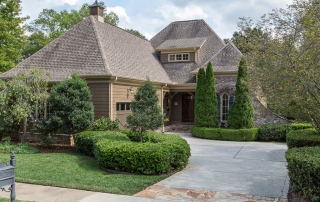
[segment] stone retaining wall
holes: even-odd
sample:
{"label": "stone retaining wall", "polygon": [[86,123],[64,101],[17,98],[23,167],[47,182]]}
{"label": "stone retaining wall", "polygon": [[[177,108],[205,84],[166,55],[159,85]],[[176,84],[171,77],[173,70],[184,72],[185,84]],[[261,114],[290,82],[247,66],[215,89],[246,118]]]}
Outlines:
{"label": "stone retaining wall", "polygon": [[[74,141],[73,136],[62,134],[57,134],[52,137],[52,143],[55,144],[62,144],[69,145],[73,146],[74,145]],[[25,140],[25,142],[29,142],[33,143],[37,142],[41,142],[41,138],[40,138],[36,135],[28,133],[26,133]],[[20,133],[9,133],[11,134],[6,134],[2,136],[5,137],[10,136],[11,140],[14,141],[21,141],[22,134]]]}

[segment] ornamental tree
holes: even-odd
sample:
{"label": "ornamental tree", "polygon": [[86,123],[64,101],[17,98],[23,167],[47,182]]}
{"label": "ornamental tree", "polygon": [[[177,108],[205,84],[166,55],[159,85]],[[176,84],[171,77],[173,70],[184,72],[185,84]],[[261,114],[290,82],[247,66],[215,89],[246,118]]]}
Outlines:
{"label": "ornamental tree", "polygon": [[10,80],[5,83],[1,82],[0,105],[0,117],[2,128],[9,128],[18,129],[22,120],[23,122],[23,134],[21,140],[23,144],[26,132],[27,120],[34,111],[35,111],[38,104],[47,98],[47,82],[46,78],[48,75],[43,71],[39,69],[32,69],[29,74],[20,73],[16,75]]}
{"label": "ornamental tree", "polygon": [[219,126],[218,113],[218,104],[216,92],[214,75],[212,65],[210,61],[207,66],[206,72],[205,91],[206,89],[205,98],[205,105],[204,122],[204,127],[216,128]]}
{"label": "ornamental tree", "polygon": [[201,67],[198,72],[197,79],[196,93],[195,102],[195,125],[199,127],[206,127],[204,115],[206,114],[206,105],[205,107],[206,101],[206,78],[205,71],[203,67]]}
{"label": "ornamental tree", "polygon": [[49,98],[48,99],[49,109],[51,113],[47,120],[43,120],[38,124],[36,125],[36,129],[43,133],[52,134],[61,133],[73,135],[78,132],[88,129],[91,125],[94,119],[94,111],[93,104],[91,100],[92,96],[88,86],[85,80],[79,77],[77,73],[73,73],[72,78],[61,82],[52,87]]}
{"label": "ornamental tree", "polygon": [[247,67],[246,63],[243,58],[240,62],[238,70],[237,82],[236,84],[235,99],[233,105],[230,107],[228,117],[228,127],[231,128],[237,129],[248,128],[253,128],[254,126],[254,109],[251,102],[250,94],[250,90],[247,72]]}
{"label": "ornamental tree", "polygon": [[127,120],[128,128],[139,135],[141,144],[143,141],[143,136],[147,130],[154,130],[162,126],[164,117],[158,104],[159,101],[158,96],[156,93],[156,88],[152,82],[148,78],[147,81],[138,88],[136,94],[134,95],[134,99],[131,104],[132,114],[127,116]]}
{"label": "ornamental tree", "polygon": [[239,25],[240,31],[255,27],[259,28],[263,33],[269,36],[262,38],[258,36],[252,35],[250,43],[242,44],[245,47],[251,50],[245,57],[249,67],[249,73],[253,89],[256,92],[261,91],[266,99],[269,107],[272,106],[272,110],[283,116],[295,118],[296,120],[310,122],[320,132],[320,70],[319,66],[320,62],[319,52],[320,48],[320,31],[320,5],[319,0],[294,0],[292,4],[283,9],[276,9],[271,13],[265,16],[254,24],[250,18],[243,18]]}

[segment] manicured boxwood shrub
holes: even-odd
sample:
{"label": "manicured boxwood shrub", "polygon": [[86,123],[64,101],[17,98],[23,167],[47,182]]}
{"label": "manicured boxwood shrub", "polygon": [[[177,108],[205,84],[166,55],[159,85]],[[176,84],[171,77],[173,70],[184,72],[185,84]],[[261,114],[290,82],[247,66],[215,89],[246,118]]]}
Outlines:
{"label": "manicured boxwood shrub", "polygon": [[193,126],[191,128],[191,132],[194,137],[202,138],[207,139],[217,140],[238,141],[254,141],[258,139],[258,128],[246,129],[233,129],[213,128],[205,128]]}
{"label": "manicured boxwood shrub", "polygon": [[287,135],[286,140],[288,148],[301,147],[316,146],[320,146],[320,134],[314,129],[305,129],[301,130],[291,130]]}
{"label": "manicured boxwood shrub", "polygon": [[287,168],[288,168],[290,180],[290,186],[292,190],[298,192],[303,196],[313,201],[320,201],[320,147],[305,147],[301,148],[297,148],[289,149],[286,153],[286,157],[288,164]]}
{"label": "manicured boxwood shrub", "polygon": [[259,134],[259,140],[266,141],[281,141],[285,142],[286,140],[286,135],[291,129],[291,125],[287,124],[264,124],[266,125],[262,125],[259,129],[258,136]]}
{"label": "manicured boxwood shrub", "polygon": [[313,128],[312,124],[308,123],[294,123],[292,124],[291,125],[291,129],[294,130],[299,130],[304,129]]}
{"label": "manicured boxwood shrub", "polygon": [[97,159],[99,164],[103,167],[111,169],[144,174],[159,174],[168,172],[171,170],[181,170],[187,165],[190,154],[190,148],[187,142],[181,137],[174,135],[154,133],[147,133],[147,134],[143,143],[128,141],[116,141],[108,139],[100,139],[96,144],[94,154]]}
{"label": "manicured boxwood shrub", "polygon": [[94,143],[101,139],[108,139],[114,141],[130,141],[128,137],[126,135],[119,132],[107,131],[84,131],[80,133],[78,133],[75,137],[75,143],[76,151],[81,154],[84,155],[90,156],[94,156]]}

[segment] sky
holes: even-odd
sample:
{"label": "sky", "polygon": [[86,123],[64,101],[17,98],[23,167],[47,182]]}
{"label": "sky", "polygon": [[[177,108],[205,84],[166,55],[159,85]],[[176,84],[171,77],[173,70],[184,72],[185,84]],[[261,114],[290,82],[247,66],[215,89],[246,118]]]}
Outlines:
{"label": "sky", "polygon": [[[292,0],[116,0],[99,0],[104,2],[107,8],[107,12],[114,12],[120,17],[119,27],[137,30],[150,39],[167,26],[170,22],[177,21],[200,19],[204,19],[211,27],[222,39],[227,38],[231,38],[233,33],[237,30],[237,25],[240,17],[249,17],[255,21],[259,19],[263,14],[267,14],[276,8],[286,8],[287,5],[292,3]],[[29,22],[37,18],[40,12],[44,9],[53,9],[57,11],[74,9],[79,10],[84,3],[93,4],[95,0],[22,0],[21,6],[22,8],[22,16],[30,16]]]}

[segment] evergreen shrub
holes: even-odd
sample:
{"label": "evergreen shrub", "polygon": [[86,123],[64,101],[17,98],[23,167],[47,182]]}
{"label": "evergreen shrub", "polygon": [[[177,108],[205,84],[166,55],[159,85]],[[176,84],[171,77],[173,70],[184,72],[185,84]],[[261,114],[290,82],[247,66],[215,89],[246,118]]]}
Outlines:
{"label": "evergreen shrub", "polygon": [[94,156],[94,146],[97,141],[103,139],[109,139],[115,141],[130,141],[128,137],[126,135],[119,132],[109,131],[85,131],[78,133],[75,137],[75,143],[76,151],[81,154],[84,155],[90,156]]}
{"label": "evergreen shrub", "polygon": [[288,163],[287,167],[288,171],[288,174],[290,178],[290,186],[293,191],[298,192],[303,196],[308,199],[312,201],[316,202],[320,201],[320,147],[306,147],[289,149],[286,153],[286,158]]}
{"label": "evergreen shrub", "polygon": [[191,132],[194,137],[206,139],[216,140],[237,141],[254,141],[258,140],[258,128],[244,129],[234,129],[214,128],[206,128],[202,127],[192,126],[191,128]]}
{"label": "evergreen shrub", "polygon": [[101,166],[105,168],[122,171],[146,174],[160,174],[169,172],[171,170],[180,170],[186,167],[190,153],[190,148],[186,140],[176,135],[163,134],[152,132],[148,132],[145,136],[142,143],[130,141],[130,140],[125,133],[131,133],[128,131],[121,131],[124,133],[107,131],[99,132],[101,131],[85,131],[76,135],[75,143],[77,151],[82,154],[91,156],[95,156]]}
{"label": "evergreen shrub", "polygon": [[293,130],[299,130],[304,129],[313,128],[312,124],[308,123],[295,123],[291,124],[292,131]]}
{"label": "evergreen shrub", "polygon": [[266,141],[281,141],[285,142],[287,133],[292,129],[291,125],[287,124],[264,124],[266,125],[262,125],[259,129],[258,136],[259,134],[259,140]]}
{"label": "evergreen shrub", "polygon": [[101,118],[93,122],[90,130],[93,131],[116,131],[120,130],[120,123],[118,119],[113,120],[109,118],[101,117]]}
{"label": "evergreen shrub", "polygon": [[319,132],[315,129],[305,129],[301,130],[291,130],[287,135],[286,139],[287,145],[289,149],[297,147],[303,147],[320,146],[320,137]]}

